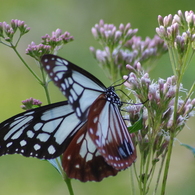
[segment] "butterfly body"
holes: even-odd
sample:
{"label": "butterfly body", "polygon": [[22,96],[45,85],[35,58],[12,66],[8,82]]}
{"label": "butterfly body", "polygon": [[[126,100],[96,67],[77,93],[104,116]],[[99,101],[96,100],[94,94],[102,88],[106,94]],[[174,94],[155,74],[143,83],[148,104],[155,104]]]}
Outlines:
{"label": "butterfly body", "polygon": [[127,168],[136,160],[136,151],[125,123],[120,112],[121,102],[113,87],[106,88],[101,81],[86,71],[66,60],[57,56],[48,54],[42,57],[41,62],[46,71],[55,84],[59,87],[63,94],[67,97],[68,101],[61,102],[48,105],[25,112],[15,116],[7,120],[0,124],[0,155],[18,153],[26,156],[30,156],[42,159],[51,159],[56,157],[62,155],[62,166],[67,175],[71,178],[79,179],[81,181],[100,181],[105,177],[116,175],[119,171]]}

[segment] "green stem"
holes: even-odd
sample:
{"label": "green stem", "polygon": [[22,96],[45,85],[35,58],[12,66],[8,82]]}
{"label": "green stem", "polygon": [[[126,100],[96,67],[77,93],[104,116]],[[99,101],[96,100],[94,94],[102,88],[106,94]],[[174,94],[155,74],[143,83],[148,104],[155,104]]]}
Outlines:
{"label": "green stem", "polygon": [[41,71],[43,82],[42,80],[42,85],[45,91],[46,96],[48,104],[51,104],[51,101],[48,88],[48,81],[47,83],[46,79],[43,68],[40,64],[40,66]]}
{"label": "green stem", "polygon": [[174,132],[171,132],[170,136],[170,140],[169,143],[167,156],[165,166],[163,178],[162,185],[161,195],[164,195],[165,194],[166,186],[166,185],[168,174],[170,163],[171,156],[173,147],[174,137],[175,137]]}
{"label": "green stem", "polygon": [[170,46],[169,45],[169,49],[168,50],[171,63],[173,72],[174,72],[174,75],[176,75],[176,63],[177,65],[176,60],[177,59],[175,55],[174,48]]}
{"label": "green stem", "polygon": [[[168,148],[167,156],[165,166],[163,178],[162,185],[161,195],[164,195],[165,193],[167,180],[168,174],[170,164],[171,156],[173,147],[174,137],[175,139],[175,134],[174,130],[171,130],[170,133],[170,138]],[[179,91],[180,85],[182,78],[183,74],[181,74],[181,70],[180,68],[178,69],[177,67],[176,72],[177,80],[175,97],[174,106],[174,112],[173,117],[172,121],[173,119],[173,124],[175,124],[176,123],[177,115],[178,102],[179,96]],[[181,65],[182,65],[181,62],[182,64],[181,58],[179,62],[180,64]]]}
{"label": "green stem", "polygon": [[[68,188],[69,193],[70,195],[74,195],[73,188],[72,189],[71,179],[67,177],[67,176],[62,167],[61,163],[60,161],[59,163],[58,158],[56,158],[56,163],[57,161],[58,166],[60,169],[60,171],[66,184]],[[59,157],[61,157],[61,161],[62,161],[62,156]]]}
{"label": "green stem", "polygon": [[[148,189],[147,185],[149,172],[149,167],[151,160],[152,147],[150,147],[148,156],[147,157],[146,167],[144,173],[144,180],[143,191],[144,193],[143,192],[144,195],[147,194]],[[153,145],[152,143],[151,145]]]}
{"label": "green stem", "polygon": [[38,82],[42,84],[42,81],[41,80],[36,74],[28,65],[23,59],[16,49],[16,47],[12,45],[12,47],[15,52],[19,58],[23,63],[26,67],[31,73],[38,81]]}
{"label": "green stem", "polygon": [[160,167],[157,178],[156,185],[154,190],[153,195],[156,195],[157,190],[159,183],[161,175],[163,168],[164,163],[166,155],[166,151],[164,155],[162,158]]}
{"label": "green stem", "polygon": [[133,175],[133,171],[132,168],[133,170],[132,166],[130,169],[131,183],[131,189],[132,195],[133,195],[137,194],[135,192],[135,187]]}
{"label": "green stem", "polygon": [[72,179],[68,178],[63,180],[66,182],[69,192],[70,195],[74,195],[73,188],[72,187],[71,180]]}

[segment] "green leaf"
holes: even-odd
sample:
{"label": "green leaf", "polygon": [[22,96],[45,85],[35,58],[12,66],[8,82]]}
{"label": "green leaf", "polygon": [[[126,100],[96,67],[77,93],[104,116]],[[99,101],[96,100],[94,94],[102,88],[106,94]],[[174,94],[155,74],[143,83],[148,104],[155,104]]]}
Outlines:
{"label": "green leaf", "polygon": [[129,132],[132,133],[136,132],[141,129],[143,128],[143,111],[142,111],[139,118],[132,126],[128,127]]}
{"label": "green leaf", "polygon": [[192,147],[192,146],[185,144],[183,144],[183,143],[179,145],[184,146],[188,149],[191,150],[192,154],[193,152],[194,158],[195,156],[195,148]]}

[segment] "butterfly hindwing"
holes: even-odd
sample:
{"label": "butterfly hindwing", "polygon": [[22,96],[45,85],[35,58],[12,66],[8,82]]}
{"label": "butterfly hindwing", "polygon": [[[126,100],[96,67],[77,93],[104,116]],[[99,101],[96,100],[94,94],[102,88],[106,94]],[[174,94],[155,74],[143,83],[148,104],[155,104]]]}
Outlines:
{"label": "butterfly hindwing", "polygon": [[118,171],[111,166],[107,164],[105,160],[101,154],[99,152],[96,146],[90,138],[87,129],[87,122],[76,134],[73,138],[71,142],[63,154],[63,167],[66,173],[70,178],[74,178],[79,179],[79,180],[84,182],[89,181],[100,181],[104,178],[112,175],[112,176],[116,175]]}
{"label": "butterfly hindwing", "polygon": [[136,151],[133,144],[129,133],[125,123],[122,117],[117,104],[106,101],[106,98],[104,94],[101,94],[92,105],[90,108],[88,120],[88,128],[89,134],[92,139],[97,147],[99,151],[104,158],[106,162],[117,170],[121,170],[126,168],[130,166],[134,162],[136,158]]}

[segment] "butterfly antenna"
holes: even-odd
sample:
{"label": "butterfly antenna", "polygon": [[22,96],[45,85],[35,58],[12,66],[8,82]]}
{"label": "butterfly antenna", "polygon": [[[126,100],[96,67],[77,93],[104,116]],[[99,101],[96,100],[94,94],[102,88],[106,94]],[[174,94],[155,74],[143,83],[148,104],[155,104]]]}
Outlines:
{"label": "butterfly antenna", "polygon": [[120,86],[126,82],[129,78],[129,77],[128,75],[127,79],[126,79],[121,83],[115,85],[113,84],[117,83],[121,80],[123,79],[120,79],[114,82],[111,86],[116,87]]}

